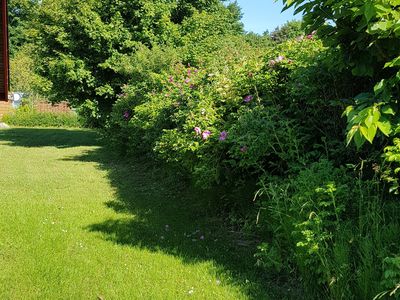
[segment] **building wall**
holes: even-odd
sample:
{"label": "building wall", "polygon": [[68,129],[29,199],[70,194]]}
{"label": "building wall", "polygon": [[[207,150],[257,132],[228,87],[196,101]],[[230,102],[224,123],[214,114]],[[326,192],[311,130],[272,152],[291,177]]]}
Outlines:
{"label": "building wall", "polygon": [[72,111],[67,102],[64,101],[57,104],[53,105],[50,103],[45,101],[42,101],[35,103],[35,109],[40,112],[45,112],[64,113],[71,113]]}
{"label": "building wall", "polygon": [[1,10],[0,17],[0,101],[7,101],[8,97],[8,73],[9,75],[8,68],[8,41],[7,18],[7,5],[6,0],[0,0],[0,6]]}
{"label": "building wall", "polygon": [[12,107],[11,102],[5,101],[0,101],[0,118],[6,113],[10,112],[12,109]]}
{"label": "building wall", "polygon": [[[34,107],[36,111],[41,112],[63,113],[74,113],[74,111],[69,107],[67,102],[62,102],[58,104],[52,105],[51,103],[44,101],[39,102],[35,103]],[[12,105],[11,101],[0,101],[0,119],[5,114],[12,112],[14,109]]]}

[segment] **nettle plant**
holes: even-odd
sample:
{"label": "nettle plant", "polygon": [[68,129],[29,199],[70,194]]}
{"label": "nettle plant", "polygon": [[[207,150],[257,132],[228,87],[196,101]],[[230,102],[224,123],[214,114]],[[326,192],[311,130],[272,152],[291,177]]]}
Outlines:
{"label": "nettle plant", "polygon": [[345,113],[348,119],[348,133],[347,140],[349,144],[353,140],[359,149],[367,141],[372,143],[378,135],[387,136],[395,135],[399,131],[398,98],[400,94],[398,85],[400,80],[400,37],[400,0],[355,0],[351,1],[343,0],[334,1],[328,0],[284,0],[286,8],[295,7],[297,13],[302,12],[304,16],[304,24],[309,32],[316,30],[326,46],[339,48],[343,55],[343,60],[339,68],[348,68],[352,70],[353,75],[365,77],[371,84],[371,90],[366,93],[357,96],[354,100],[354,105],[347,108]]}

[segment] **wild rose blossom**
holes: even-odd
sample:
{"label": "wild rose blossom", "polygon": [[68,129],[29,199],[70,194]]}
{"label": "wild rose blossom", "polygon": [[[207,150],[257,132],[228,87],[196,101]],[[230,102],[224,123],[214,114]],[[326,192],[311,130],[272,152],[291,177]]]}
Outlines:
{"label": "wild rose blossom", "polygon": [[200,127],[194,127],[194,130],[198,136],[199,135],[202,133],[202,129],[201,131]]}
{"label": "wild rose blossom", "polygon": [[254,96],[253,98],[253,95],[248,95],[244,97],[243,100],[245,103],[248,103],[253,100]]}
{"label": "wild rose blossom", "polygon": [[226,131],[222,131],[220,134],[219,139],[219,141],[225,141],[227,139],[228,133]]}
{"label": "wild rose blossom", "polygon": [[277,64],[285,60],[286,59],[283,55],[279,55],[278,57],[273,60],[270,60],[269,62],[269,66],[272,67],[273,67]]}
{"label": "wild rose blossom", "polygon": [[185,79],[184,83],[185,82],[187,85],[190,81],[190,80],[189,78]]}
{"label": "wild rose blossom", "polygon": [[206,140],[210,137],[211,133],[209,130],[205,130],[202,134],[202,139],[205,140]]}
{"label": "wild rose blossom", "polygon": [[125,111],[123,114],[124,119],[127,120],[130,118],[130,112],[129,111]]}

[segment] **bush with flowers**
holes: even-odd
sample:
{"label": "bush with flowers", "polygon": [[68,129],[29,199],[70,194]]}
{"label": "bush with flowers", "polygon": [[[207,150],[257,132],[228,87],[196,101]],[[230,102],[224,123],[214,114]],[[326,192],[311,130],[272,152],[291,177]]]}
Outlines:
{"label": "bush with flowers", "polygon": [[[301,68],[305,69],[316,63],[316,57],[325,51],[320,42],[312,38],[290,41],[275,47],[261,49],[250,45],[244,38],[230,37],[218,41],[214,40],[213,47],[206,53],[201,43],[196,50],[183,51],[181,61],[152,74],[152,83],[147,85],[148,90],[138,92],[136,80],[125,87],[125,93],[115,105],[109,127],[113,140],[129,153],[153,153],[155,157],[182,167],[203,187],[228,178],[226,174],[238,179],[237,174],[260,174],[264,172],[285,173],[292,166],[304,163],[304,150],[307,144],[306,138],[301,127],[304,123],[293,110],[293,99],[290,99],[292,82],[298,75],[294,72]],[[183,61],[190,58],[189,63]],[[313,109],[319,109],[317,104]]]}

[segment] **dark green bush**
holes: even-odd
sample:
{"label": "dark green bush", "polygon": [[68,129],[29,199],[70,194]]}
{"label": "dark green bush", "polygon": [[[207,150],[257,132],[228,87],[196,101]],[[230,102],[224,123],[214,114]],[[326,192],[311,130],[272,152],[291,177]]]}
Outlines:
{"label": "dark green bush", "polygon": [[258,222],[266,241],[259,246],[259,252],[256,256],[259,264],[268,270],[288,274],[298,273],[307,292],[308,298],[319,299],[326,296],[330,299],[371,299],[384,288],[381,284],[383,269],[382,264],[386,257],[399,252],[400,248],[397,242],[397,235],[400,230],[400,219],[390,217],[400,213],[399,207],[388,207],[383,199],[379,184],[376,180],[364,181],[355,178],[355,174],[343,168],[335,168],[330,161],[320,161],[301,171],[298,175],[288,179],[265,177],[260,180],[259,202],[260,212]]}

